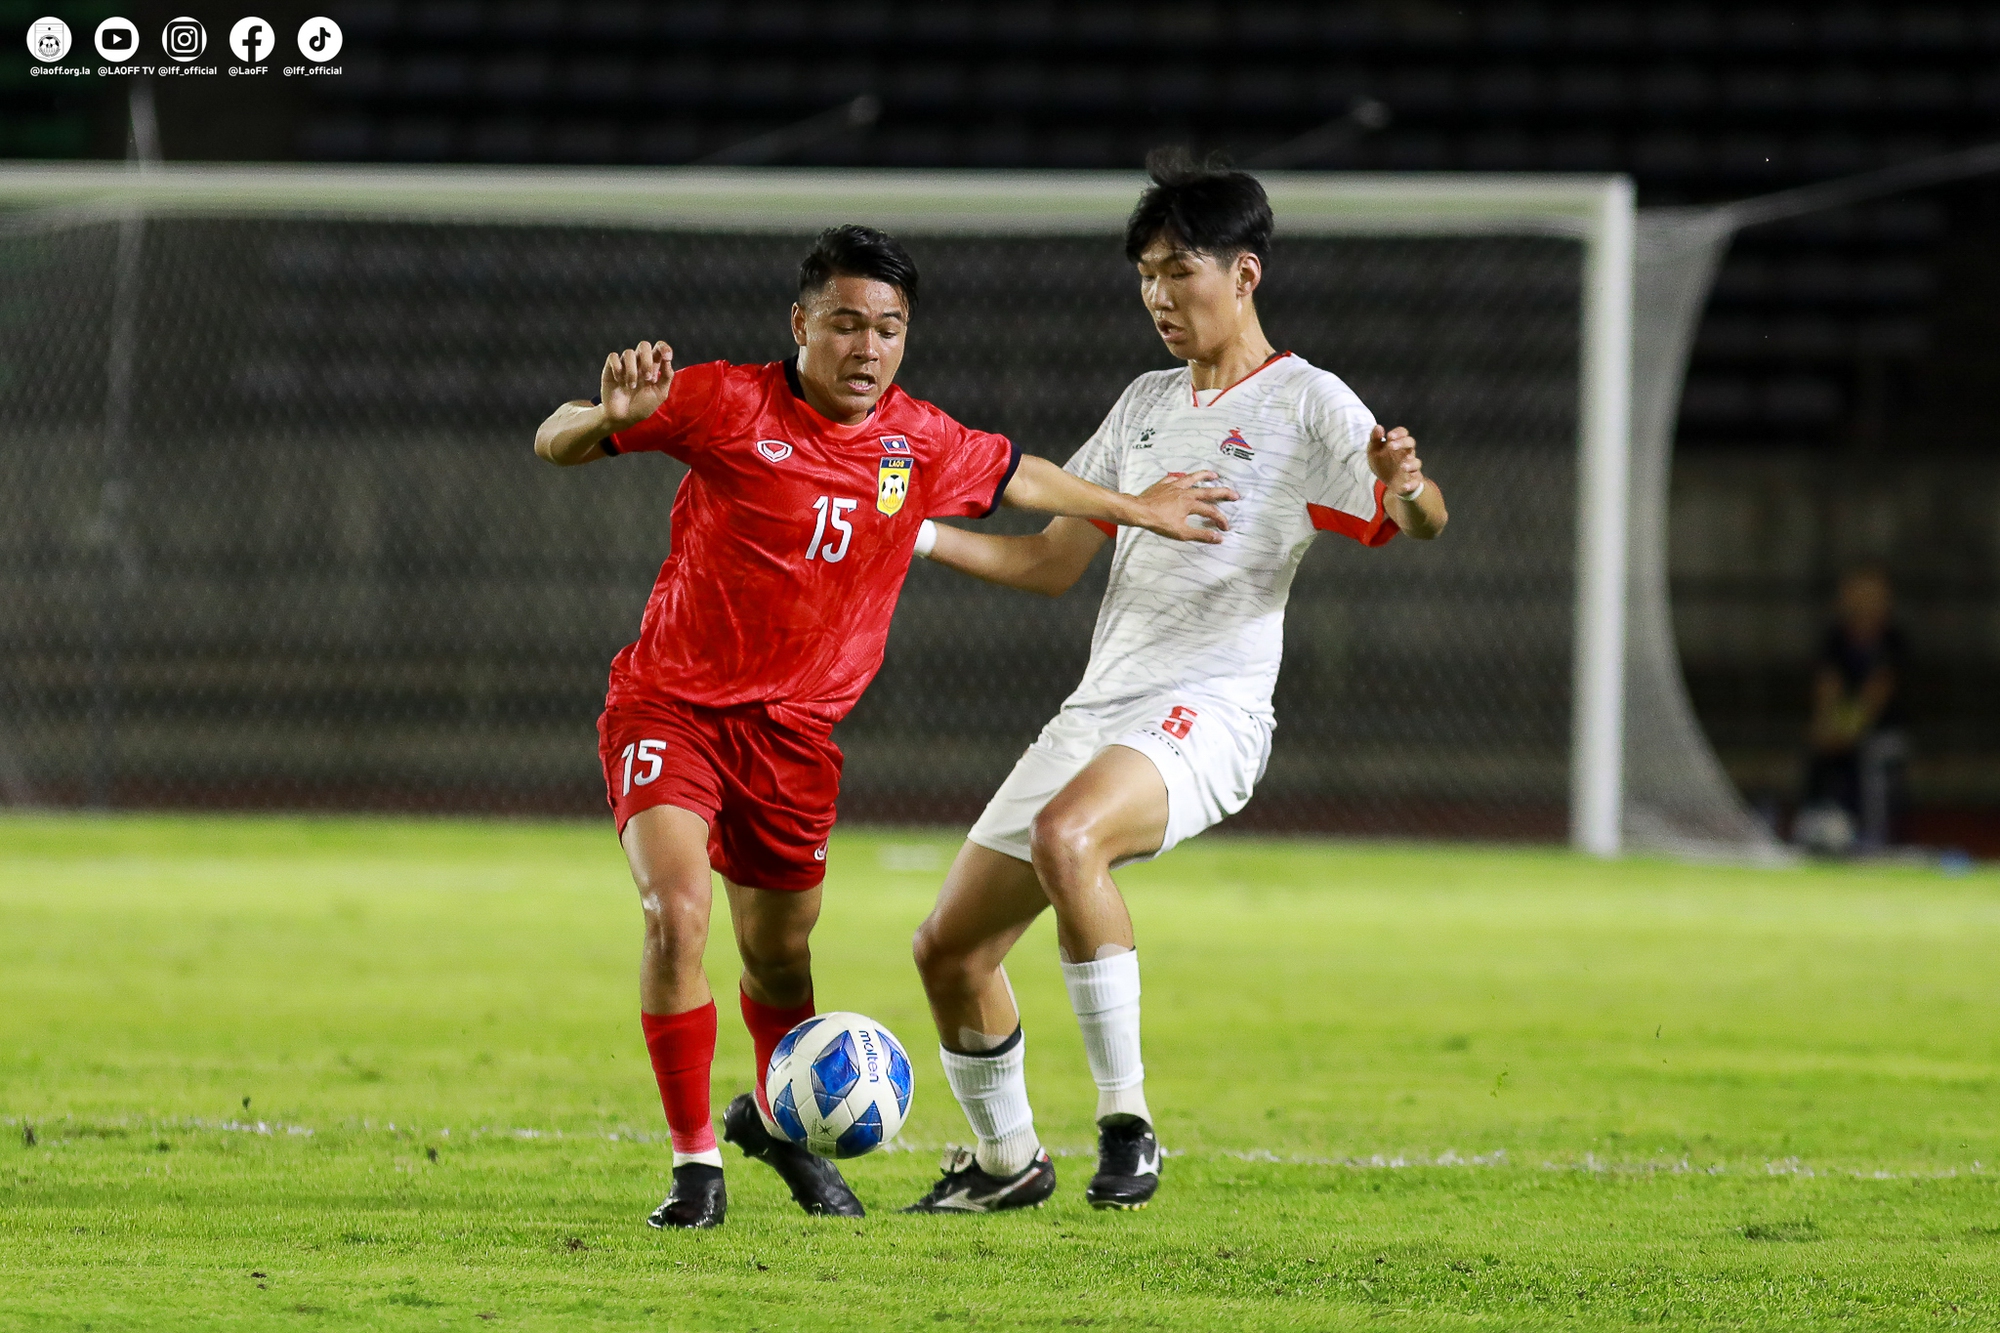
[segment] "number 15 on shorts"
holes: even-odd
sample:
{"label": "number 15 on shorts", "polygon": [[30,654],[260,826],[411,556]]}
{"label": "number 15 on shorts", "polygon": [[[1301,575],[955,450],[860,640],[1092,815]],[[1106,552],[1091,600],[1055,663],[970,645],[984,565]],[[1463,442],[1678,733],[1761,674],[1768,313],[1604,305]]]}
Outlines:
{"label": "number 15 on shorts", "polygon": [[[659,778],[663,770],[663,756],[667,748],[666,740],[648,739],[627,745],[623,750],[623,795],[629,795],[635,786],[648,785]],[[639,768],[635,774],[635,760]]]}

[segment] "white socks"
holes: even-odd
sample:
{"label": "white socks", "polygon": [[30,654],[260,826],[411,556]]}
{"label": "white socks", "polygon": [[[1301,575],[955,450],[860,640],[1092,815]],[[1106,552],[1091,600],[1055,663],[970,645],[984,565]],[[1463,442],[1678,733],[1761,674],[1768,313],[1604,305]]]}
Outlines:
{"label": "white socks", "polygon": [[[1140,1036],[1140,979],[1136,952],[1130,951],[1093,962],[1061,964],[1065,983],[1080,1026],[1090,1068],[1099,1091],[1097,1120],[1128,1115],[1152,1123],[1144,1094]],[[939,1047],[946,1078],[977,1137],[976,1161],[987,1174],[1005,1178],[1028,1168],[1040,1147],[1026,1090],[1023,1032],[1019,1029],[991,1051],[970,1054]]]}
{"label": "white socks", "polygon": [[991,1051],[974,1054],[957,1053],[940,1045],[940,1057],[949,1084],[977,1137],[976,1161],[981,1169],[991,1175],[1005,1178],[1019,1173],[1033,1162],[1039,1146],[1025,1084],[1023,1032],[1018,1027],[1012,1036]]}
{"label": "white socks", "polygon": [[1065,983],[1081,1029],[1088,1061],[1099,1092],[1097,1119],[1127,1115],[1152,1123],[1144,1095],[1140,1035],[1140,979],[1136,950],[1106,958],[1082,963],[1062,962]]}
{"label": "white socks", "polygon": [[711,1166],[720,1169],[723,1163],[719,1148],[693,1153],[674,1152],[672,1164],[674,1168],[689,1164],[699,1164]]}

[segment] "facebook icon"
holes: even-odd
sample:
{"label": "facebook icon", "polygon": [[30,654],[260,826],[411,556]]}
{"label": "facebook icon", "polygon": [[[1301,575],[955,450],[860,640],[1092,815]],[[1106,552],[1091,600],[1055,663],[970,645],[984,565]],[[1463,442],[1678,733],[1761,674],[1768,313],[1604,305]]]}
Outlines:
{"label": "facebook icon", "polygon": [[231,50],[241,62],[251,65],[259,65],[274,47],[273,29],[265,20],[255,17],[246,17],[237,21],[231,30],[229,40]]}

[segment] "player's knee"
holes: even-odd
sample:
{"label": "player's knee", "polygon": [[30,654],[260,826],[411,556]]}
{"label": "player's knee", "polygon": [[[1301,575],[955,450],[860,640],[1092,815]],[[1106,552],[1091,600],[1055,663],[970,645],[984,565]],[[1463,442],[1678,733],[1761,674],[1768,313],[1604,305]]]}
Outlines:
{"label": "player's knee", "polygon": [[809,973],[811,963],[811,953],[808,939],[803,935],[742,942],[740,950],[746,968],[759,976],[777,976],[789,973]]}
{"label": "player's knee", "polygon": [[930,920],[926,920],[913,937],[912,952],[917,969],[927,993],[949,988],[951,982],[962,977],[967,967],[967,957],[963,951],[952,947],[946,942]]}
{"label": "player's knee", "polygon": [[1042,879],[1045,890],[1053,894],[1060,892],[1061,882],[1077,868],[1093,865],[1101,856],[1100,840],[1091,821],[1079,812],[1053,804],[1043,808],[1032,822],[1030,833],[1031,859]]}
{"label": "player's knee", "polygon": [[810,979],[811,953],[808,932],[799,930],[748,931],[739,937],[739,952],[746,971],[759,982],[781,990],[790,989],[791,983]]}
{"label": "player's knee", "polygon": [[707,895],[693,886],[665,877],[637,876],[637,883],[647,933],[663,945],[685,940],[705,942],[710,912]]}

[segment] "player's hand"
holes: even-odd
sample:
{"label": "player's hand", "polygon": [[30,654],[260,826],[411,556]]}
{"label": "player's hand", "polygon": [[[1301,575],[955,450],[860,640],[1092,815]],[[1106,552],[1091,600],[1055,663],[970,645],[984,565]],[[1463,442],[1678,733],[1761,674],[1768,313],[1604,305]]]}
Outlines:
{"label": "player's hand", "polygon": [[673,374],[671,347],[664,342],[640,342],[637,347],[607,356],[601,375],[600,401],[607,421],[614,431],[626,429],[650,417],[666,399]]}
{"label": "player's hand", "polygon": [[[1205,470],[1191,473],[1169,475],[1135,497],[1141,512],[1140,526],[1170,539],[1215,544],[1222,542],[1221,532],[1229,528],[1228,519],[1217,506],[1240,498],[1234,490],[1220,482],[1217,473]],[[1197,517],[1208,521],[1205,527],[1191,522]]]}
{"label": "player's hand", "polygon": [[1416,454],[1416,440],[1401,426],[1388,430],[1378,425],[1371,431],[1367,452],[1370,468],[1385,485],[1387,495],[1406,497],[1423,483],[1422,463]]}

